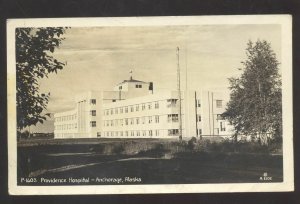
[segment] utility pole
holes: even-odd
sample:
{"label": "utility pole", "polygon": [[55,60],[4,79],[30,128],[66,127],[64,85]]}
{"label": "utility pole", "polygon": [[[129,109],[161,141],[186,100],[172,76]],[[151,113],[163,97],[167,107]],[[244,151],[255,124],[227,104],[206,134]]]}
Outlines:
{"label": "utility pole", "polygon": [[177,84],[178,98],[179,114],[178,113],[179,125],[179,140],[182,141],[182,115],[181,98],[181,94],[180,77],[180,73],[179,56],[179,47],[177,47],[177,53],[176,51],[177,57]]}

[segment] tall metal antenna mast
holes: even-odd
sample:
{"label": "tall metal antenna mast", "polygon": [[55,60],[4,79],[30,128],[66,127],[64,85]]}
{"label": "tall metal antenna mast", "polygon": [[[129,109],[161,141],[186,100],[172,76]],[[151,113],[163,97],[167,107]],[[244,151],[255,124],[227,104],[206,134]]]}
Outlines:
{"label": "tall metal antenna mast", "polygon": [[177,47],[177,53],[176,51],[177,57],[177,84],[178,98],[179,112],[178,116],[179,122],[179,139],[181,142],[182,138],[182,115],[181,98],[181,93],[180,78],[180,74],[179,57],[179,47]]}

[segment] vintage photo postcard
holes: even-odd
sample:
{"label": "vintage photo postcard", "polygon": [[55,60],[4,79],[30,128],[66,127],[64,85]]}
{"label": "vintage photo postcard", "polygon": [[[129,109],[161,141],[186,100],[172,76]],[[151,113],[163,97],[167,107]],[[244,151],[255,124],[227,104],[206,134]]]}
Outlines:
{"label": "vintage photo postcard", "polygon": [[292,17],[288,15],[259,15],[239,16],[140,17],[112,18],[7,19],[8,122],[9,193],[15,195],[99,194],[194,193],[221,192],[273,192],[294,190],[292,85]]}

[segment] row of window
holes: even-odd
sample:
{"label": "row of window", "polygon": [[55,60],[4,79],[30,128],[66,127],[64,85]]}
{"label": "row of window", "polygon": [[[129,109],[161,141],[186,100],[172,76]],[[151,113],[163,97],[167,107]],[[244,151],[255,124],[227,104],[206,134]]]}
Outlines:
{"label": "row of window", "polygon": [[[137,130],[135,131],[110,131],[104,132],[104,136],[110,137],[114,137],[125,136],[125,137],[130,136],[160,136],[162,130]],[[179,133],[178,129],[169,129],[168,132],[168,136],[177,136]]]}
{"label": "row of window", "polygon": [[129,118],[121,119],[109,120],[105,120],[103,125],[106,126],[123,126],[124,124],[127,125],[132,125],[137,124],[135,125],[142,124],[151,124],[153,121],[153,117],[155,123],[159,123],[160,119],[160,117],[158,116],[147,116],[149,117],[145,117]]}
{"label": "row of window", "polygon": [[76,129],[77,127],[77,123],[71,123],[73,124],[68,124],[58,125],[54,126],[55,130],[65,130]]}
{"label": "row of window", "polygon": [[71,115],[58,117],[55,118],[55,122],[67,121],[71,120],[75,120],[77,117],[77,115],[75,114]]}
{"label": "row of window", "polygon": [[[148,109],[146,110],[151,110],[153,107],[152,101],[148,103],[138,104],[137,105],[125,106],[124,107],[108,109],[104,110],[104,115],[108,115],[119,114],[119,113],[121,114],[125,112],[125,113],[132,112],[138,112],[140,109],[140,107],[142,111]],[[154,101],[154,106],[155,109],[159,109],[159,103],[157,100],[155,103]]]}
{"label": "row of window", "polygon": [[[112,120],[104,120],[104,126],[115,126],[132,125],[147,124],[156,123],[160,123],[160,116],[156,115],[156,116],[139,117],[133,118],[118,119]],[[178,114],[168,114],[167,117],[167,122],[178,122]]]}

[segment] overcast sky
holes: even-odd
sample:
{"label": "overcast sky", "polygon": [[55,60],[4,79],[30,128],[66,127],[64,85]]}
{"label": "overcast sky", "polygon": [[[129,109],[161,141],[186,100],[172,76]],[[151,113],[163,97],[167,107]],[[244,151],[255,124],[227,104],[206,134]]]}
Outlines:
{"label": "overcast sky", "polygon": [[180,47],[180,61],[182,84],[182,88],[186,89],[186,68],[187,70],[187,87],[192,90],[203,89],[219,90],[226,91],[229,84],[227,78],[240,75],[238,69],[245,58],[245,50],[248,40],[256,41],[257,39],[266,40],[270,43],[280,62],[280,52],[281,38],[279,25],[217,25],[209,26],[199,25],[201,26],[123,27],[115,27],[71,28],[66,31],[65,38],[60,48],[54,52],[55,57],[62,61],[67,62],[67,66],[56,74],[50,74],[48,78],[40,80],[41,92],[51,92],[51,97],[48,106],[48,112],[56,112],[70,109],[74,107],[74,96],[79,93],[91,90],[112,90],[113,86],[125,79],[129,79],[129,71],[133,70],[133,78],[144,81],[153,81],[155,90],[166,89],[172,90],[176,89],[176,47]]}

